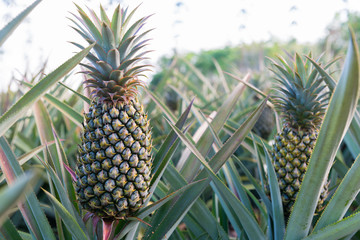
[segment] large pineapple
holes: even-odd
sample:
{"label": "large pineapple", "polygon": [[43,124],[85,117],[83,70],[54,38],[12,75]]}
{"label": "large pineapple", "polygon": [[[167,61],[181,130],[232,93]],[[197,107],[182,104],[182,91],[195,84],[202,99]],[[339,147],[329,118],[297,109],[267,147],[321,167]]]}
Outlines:
{"label": "large pineapple", "polygon": [[[147,115],[137,97],[138,93],[137,88],[144,84],[141,78],[144,71],[149,70],[149,66],[140,64],[145,53],[143,49],[148,39],[143,39],[147,32],[138,33],[147,18],[142,18],[129,25],[130,19],[135,10],[128,14],[128,9],[122,9],[118,5],[110,21],[103,8],[101,8],[101,19],[91,10],[92,21],[82,9],[78,7],[79,17],[75,16],[78,21],[73,21],[76,25],[75,30],[90,43],[96,42],[92,52],[87,57],[91,64],[82,64],[88,70],[84,72],[88,77],[84,84],[92,89],[91,94],[92,102],[86,114],[81,135],[81,144],[78,148],[76,175],[76,192],[81,205],[84,209],[104,219],[119,219],[130,216],[140,208],[149,194],[149,187],[152,163],[151,152],[152,147],[151,134]],[[73,43],[81,48],[80,44]]]}
{"label": "large pineapple", "polygon": [[[283,120],[283,126],[281,132],[275,136],[275,142],[273,146],[272,155],[274,167],[276,172],[280,188],[284,209],[285,216],[289,216],[292,207],[294,203],[307,168],[318,134],[319,129],[323,119],[329,98],[329,94],[323,83],[323,79],[319,75],[315,69],[311,67],[309,61],[304,60],[296,53],[291,66],[283,59],[279,57],[280,63],[272,62],[276,69],[271,70],[276,74],[278,85],[275,89],[278,95],[274,96],[276,109]],[[327,183],[323,188],[321,196],[318,202],[317,211],[320,211],[323,207],[323,203],[327,195]]]}

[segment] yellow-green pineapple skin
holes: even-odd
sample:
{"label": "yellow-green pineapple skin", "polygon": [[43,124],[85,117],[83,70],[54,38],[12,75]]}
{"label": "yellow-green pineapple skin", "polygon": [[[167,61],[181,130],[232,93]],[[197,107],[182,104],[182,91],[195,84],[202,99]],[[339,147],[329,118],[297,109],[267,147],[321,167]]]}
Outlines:
{"label": "yellow-green pineapple skin", "polygon": [[[310,132],[299,131],[286,127],[284,127],[281,132],[276,135],[272,153],[273,164],[278,179],[285,215],[289,215],[292,207],[295,201],[308,166],[309,162],[318,134],[318,130]],[[323,207],[323,203],[327,195],[327,184],[322,193],[317,206],[317,211],[320,211]]]}
{"label": "yellow-green pineapple skin", "polygon": [[149,186],[152,161],[151,154],[151,133],[149,127],[149,122],[141,104],[137,101],[131,101],[128,103],[114,103],[92,104],[85,118],[85,122],[79,148],[78,161],[76,169],[77,182],[76,183],[76,190],[81,204],[83,208],[101,217],[112,218],[120,218],[131,215],[141,207],[149,194]]}

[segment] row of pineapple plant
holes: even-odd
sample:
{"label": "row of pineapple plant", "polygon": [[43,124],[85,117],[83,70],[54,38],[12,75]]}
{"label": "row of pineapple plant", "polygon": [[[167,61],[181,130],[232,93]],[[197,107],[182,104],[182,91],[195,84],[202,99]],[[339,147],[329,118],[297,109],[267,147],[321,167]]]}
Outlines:
{"label": "row of pineapple plant", "polygon": [[[230,237],[227,221],[231,222],[232,228],[236,230],[238,238],[259,239],[271,238],[282,239],[285,228],[285,223],[281,221],[282,215],[280,210],[282,205],[280,190],[276,191],[277,179],[275,179],[275,172],[271,172],[270,156],[262,153],[262,144],[254,134],[246,137],[265,106],[263,102],[260,106],[241,126],[229,120],[229,115],[233,112],[244,87],[242,83],[237,83],[226,99],[207,109],[203,107],[199,111],[199,105],[191,106],[181,115],[183,108],[178,112],[178,118],[159,99],[156,93],[146,90],[156,104],[152,108],[158,112],[161,108],[169,123],[162,119],[170,130],[163,145],[159,145],[153,159],[153,170],[155,178],[151,180],[150,186],[160,186],[149,191],[153,201],[165,197],[162,201],[148,208],[141,209],[132,215],[127,215],[126,218],[114,217],[117,213],[102,210],[99,215],[99,208],[92,209],[87,207],[86,202],[93,201],[91,197],[81,202],[81,183],[78,187],[80,202],[86,209],[105,220],[120,219],[112,231],[112,237],[118,239],[124,237],[127,233],[127,239],[134,239],[137,234],[139,238],[150,239],[160,239],[165,237],[184,238],[226,239]],[[71,160],[72,156],[68,155],[57,135],[58,129],[52,130],[54,108],[61,111],[66,120],[70,119],[73,125],[81,126],[82,118],[77,108],[63,102],[58,102],[54,98],[59,91],[64,91],[63,85],[56,87],[56,91],[45,93],[50,86],[58,81],[88,53],[82,52],[81,56],[77,55],[45,78],[40,76],[39,82],[30,89],[0,120],[3,135],[9,129],[5,136],[13,142],[19,141],[12,137],[22,131],[13,127],[14,122],[19,127],[17,120],[24,116],[29,107],[34,106],[35,121],[32,126],[39,126],[39,133],[43,147],[25,151],[31,156],[24,156],[22,160],[35,156],[39,150],[45,149],[44,155],[39,155],[38,163],[44,166],[48,182],[52,187],[48,188],[50,193],[45,193],[49,198],[54,209],[57,229],[56,237],[67,239],[73,237],[77,239],[94,238],[94,232],[102,235],[100,225],[83,224],[80,216],[88,211],[80,211],[77,204],[72,204],[75,200],[75,195],[72,179],[62,163],[77,169],[74,173],[81,174],[80,168],[82,164],[86,168],[86,164],[80,160],[77,167]],[[26,198],[24,206],[18,205],[29,227],[29,233],[17,231],[7,218],[1,228],[1,236],[10,239],[17,239],[16,231],[24,239],[35,236],[35,238],[52,239],[54,234],[48,225],[36,200],[33,195]],[[271,203],[257,180],[252,178],[247,170],[233,153],[241,144],[244,139],[244,147],[254,151],[255,156],[259,151],[259,162],[264,155],[268,164],[270,184]],[[16,158],[7,141],[2,137],[1,146],[3,158],[12,165],[5,167],[1,166],[3,172],[9,183],[22,173],[20,166],[16,164]],[[358,79],[356,66],[358,65],[356,44],[352,44],[348,54],[354,58],[349,60],[341,80],[346,83],[338,86],[356,91],[354,85]],[[181,169],[177,169],[171,164],[167,164],[180,142],[176,137],[179,136],[181,140],[194,155],[188,155]],[[309,234],[304,232],[302,237],[293,237],[297,233],[296,224],[302,223],[304,216],[313,218],[311,214],[301,216],[304,206],[297,207],[295,203],[294,212],[290,218],[287,239],[299,239]],[[341,222],[331,229],[319,232],[325,236],[335,231],[347,235],[357,230],[356,225],[357,218],[348,218],[345,223]],[[222,220],[216,219],[200,197],[202,192],[208,188],[209,183],[215,194],[215,206],[218,210],[213,212],[217,216],[222,213]],[[243,172],[247,173],[263,201],[255,200],[254,195],[241,184],[240,176],[234,166],[243,167]],[[210,120],[205,118],[202,112],[212,113],[208,110],[214,110],[218,113],[211,120],[211,128],[198,132],[197,142],[192,139],[195,130],[199,129],[199,123],[205,125]],[[185,124],[186,115],[191,110],[193,115],[189,116],[199,122],[191,126],[183,133],[178,129]],[[331,92],[335,89],[336,82],[319,66],[315,65],[326,80]],[[92,77],[101,86],[101,81],[106,79],[102,73],[98,74],[96,64],[91,71]],[[227,142],[223,144],[221,139],[216,136],[225,132],[232,135]],[[338,207],[334,213],[324,210],[324,214],[332,218],[344,209]],[[220,179],[225,179],[233,191],[240,197],[241,201],[228,189]],[[92,113],[85,120],[84,132],[88,131],[87,124],[94,118]],[[150,217],[141,220],[165,201],[169,201],[163,205]],[[104,95],[99,96],[94,92],[93,105],[102,98],[106,102]],[[328,218],[324,217],[320,225],[319,229],[330,224]],[[338,201],[349,202],[345,194],[339,194],[345,198],[332,200],[334,205]],[[175,227],[182,221],[186,223],[187,231]],[[341,136],[336,139],[327,139],[334,142],[328,146],[336,146],[340,141]],[[80,94],[74,93],[80,98],[91,104],[91,100]],[[257,207],[255,210],[249,203],[249,197],[255,201]],[[25,186],[28,178],[20,178],[18,182]],[[179,190],[182,195],[172,195],[166,198],[170,193]],[[217,146],[207,156],[214,140]],[[335,91],[332,98],[338,102],[339,96]],[[347,112],[352,112],[344,109],[340,116],[348,116]],[[81,137],[83,142],[88,141],[83,133]],[[312,205],[316,207],[318,201],[314,198]],[[222,173],[219,177],[215,174],[221,169]],[[323,176],[318,182],[322,182],[328,176]],[[339,190],[346,192],[346,185]],[[42,95],[44,100],[36,102]],[[31,213],[30,209],[35,209],[37,213]],[[346,227],[347,222],[355,224]],[[261,215],[254,214],[260,209]],[[102,11],[103,21],[107,21]],[[344,184],[349,184],[348,176]],[[83,155],[80,148],[79,158]],[[19,163],[28,163],[29,159]],[[111,184],[105,188],[112,189]],[[104,224],[105,231],[109,225]],[[355,125],[351,131],[357,130]],[[128,105],[121,102],[120,106]],[[165,181],[159,181],[161,176]],[[212,229],[207,226],[217,226]],[[335,115],[327,118],[334,119]],[[254,141],[258,144],[251,146]],[[343,217],[339,216],[334,222]],[[319,139],[322,139],[320,130]],[[334,104],[332,108],[339,107]],[[337,133],[337,128],[332,131]],[[205,168],[200,168],[202,163]],[[259,164],[260,169],[264,166]],[[100,67],[98,71],[104,70]]]}

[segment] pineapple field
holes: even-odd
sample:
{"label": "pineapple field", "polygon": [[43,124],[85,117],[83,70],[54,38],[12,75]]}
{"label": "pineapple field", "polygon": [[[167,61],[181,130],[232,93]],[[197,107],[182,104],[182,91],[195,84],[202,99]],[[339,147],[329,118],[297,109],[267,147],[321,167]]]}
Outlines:
{"label": "pineapple field", "polygon": [[[360,80],[360,60],[358,44],[360,40],[360,14],[349,13],[347,21],[331,25],[327,36],[315,43],[304,44],[296,41],[249,43],[198,52],[180,53],[176,51],[160,58],[156,66],[152,62],[151,34],[155,27],[151,22],[151,16],[139,16],[138,12],[143,6],[119,4],[114,9],[84,7],[75,3],[69,14],[69,25],[79,38],[67,40],[78,51],[56,68],[48,70],[45,61],[39,69],[29,69],[18,78],[13,78],[0,94],[0,239],[9,240],[34,239],[85,240],[139,239],[154,240],[166,239],[185,240],[199,239],[280,240],[360,239],[360,115],[358,111]],[[43,1],[36,0],[0,29],[0,49],[5,41],[11,41],[12,34]]]}

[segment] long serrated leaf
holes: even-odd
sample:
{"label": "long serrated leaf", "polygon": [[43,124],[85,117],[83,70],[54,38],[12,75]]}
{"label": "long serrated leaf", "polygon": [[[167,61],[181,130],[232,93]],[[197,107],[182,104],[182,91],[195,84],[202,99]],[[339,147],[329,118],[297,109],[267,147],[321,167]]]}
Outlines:
{"label": "long serrated leaf", "polygon": [[333,240],[342,239],[342,238],[352,234],[355,232],[359,231],[360,227],[360,214],[359,212],[355,214],[350,216],[345,219],[323,228],[303,239],[304,240]]}
{"label": "long serrated leaf", "polygon": [[300,55],[296,53],[295,55],[296,71],[299,75],[302,81],[303,81],[303,85],[305,86],[307,80],[305,70],[303,61],[300,56]]}
{"label": "long serrated leaf", "polygon": [[226,72],[225,72],[226,74],[240,82],[241,82],[254,91],[264,97],[266,97],[266,94],[247,81],[245,81],[242,79],[230,73]]}
{"label": "long serrated leaf", "polygon": [[91,104],[91,100],[87,97],[80,93],[79,93],[71,88],[67,86],[61,82],[58,82],[58,84],[66,88],[82,99],[86,102],[86,103]]}
{"label": "long serrated leaf", "polygon": [[[170,235],[175,229],[177,225],[181,220],[200,195],[204,189],[208,186],[210,179],[207,180],[198,184],[197,188],[192,191],[187,191],[173,202],[171,202],[171,208],[164,209],[160,208],[157,212],[152,222],[153,227],[146,237],[146,239],[160,239],[166,235]],[[238,147],[249,132],[260,115],[263,108],[264,108],[266,101],[264,101],[258,108],[229,139],[224,145],[224,147],[218,151],[208,163],[211,168],[215,172],[217,172]],[[196,178],[198,180],[208,178],[208,173],[203,169]],[[196,151],[201,155],[200,150]],[[211,134],[210,129],[208,134]],[[174,130],[177,127],[173,127]]]}
{"label": "long serrated leaf", "polygon": [[[222,239],[227,239],[227,235],[226,233],[217,222],[213,215],[209,211],[205,204],[201,199],[197,199],[193,205],[183,205],[187,207],[183,212],[183,208],[179,208],[179,211],[175,213],[182,215],[178,218],[179,222],[185,216],[187,211],[190,209],[191,214],[195,217],[197,222],[201,224],[204,223],[209,223],[203,227],[211,237],[211,238],[216,239],[218,235]],[[171,182],[172,189],[178,189],[183,187],[187,185],[187,183],[172,164],[169,164],[165,172],[163,177],[166,181]],[[159,222],[163,224],[167,223],[166,219],[164,219],[165,213],[173,206],[172,202],[168,202],[160,209],[156,212],[154,221],[151,222],[152,227],[147,229],[146,234],[146,239],[152,236],[150,235],[154,228]],[[192,194],[199,192],[198,184],[190,191],[182,194],[187,196],[193,198]],[[176,222],[173,226],[176,228],[177,224]],[[208,228],[208,226],[214,226],[214,228]],[[161,186],[162,181],[158,184]],[[153,239],[157,239],[155,236]],[[193,214],[191,213],[196,212]],[[165,222],[162,221],[165,220]]]}
{"label": "long serrated leaf", "polygon": [[[47,145],[47,143],[55,140],[52,132],[52,128],[53,124],[49,113],[46,108],[44,103],[40,100],[34,104],[33,109],[34,116],[36,123],[41,143],[44,145]],[[55,161],[53,157],[55,157],[57,153],[56,148],[54,145],[47,147],[47,151],[44,151],[44,156],[45,162],[49,163],[50,165],[56,169],[57,174],[61,175],[62,166],[59,162]]]}
{"label": "long serrated leaf", "polygon": [[[175,132],[171,131],[160,148],[158,152],[154,158],[153,167],[154,175],[151,181],[152,186],[154,182],[161,177],[162,174],[167,165],[168,161],[164,161],[165,156],[167,156],[169,152],[170,147],[172,146],[177,138],[177,136]],[[186,109],[180,117],[176,124],[176,126],[180,129],[182,129],[184,125],[190,111],[193,102],[191,102],[187,109]]]}
{"label": "long serrated leaf", "polygon": [[[212,181],[212,186],[215,187],[215,191],[218,193],[218,197],[220,198],[224,208],[226,208],[229,217],[232,224],[242,224],[250,239],[264,239],[265,236],[259,227],[254,217],[248,212],[246,208],[232,192],[221,181],[216,175],[211,168],[208,163],[205,159],[192,143],[186,137],[181,131],[174,126],[171,126],[175,132],[176,132],[183,142],[193,153],[201,162],[203,166],[204,166]],[[238,139],[229,139],[228,141],[235,141]],[[224,149],[227,147],[222,147],[218,153]],[[226,155],[220,153],[222,156]],[[240,232],[237,234],[241,234]]]}
{"label": "long serrated leaf", "polygon": [[30,187],[38,177],[38,175],[32,174],[24,174],[16,178],[15,183],[13,183],[9,186],[0,190],[0,227],[7,217],[7,213],[11,210],[12,207],[24,198]]}
{"label": "long serrated leaf", "polygon": [[274,239],[277,240],[282,240],[284,236],[285,230],[285,225],[283,209],[282,200],[279,186],[275,171],[271,162],[269,154],[264,144],[263,147],[265,154],[266,161],[268,172],[269,182],[269,186],[270,190],[274,224]]}
{"label": "long serrated leaf", "polygon": [[[32,158],[38,153],[46,148],[46,145],[41,145],[31,150],[17,158],[18,161],[20,165],[22,165]],[[47,143],[47,146],[50,146],[56,142],[54,141]]]}
{"label": "long serrated leaf", "polygon": [[6,40],[18,26],[31,11],[42,1],[40,0],[38,0],[34,2],[24,10],[16,17],[11,21],[3,28],[0,31],[0,46],[2,46],[2,45]]}
{"label": "long serrated leaf", "polygon": [[0,232],[6,240],[24,240],[20,235],[18,231],[15,227],[13,223],[9,220],[11,219],[6,219],[0,226]]}
{"label": "long serrated leaf", "polygon": [[336,81],[332,78],[330,74],[326,72],[324,68],[320,66],[317,62],[309,57],[306,58],[313,64],[313,65],[318,71],[323,78],[330,90],[331,91],[333,91],[335,89],[336,85]]}
{"label": "long serrated leaf", "polygon": [[45,94],[47,90],[48,90],[65,75],[69,72],[86,56],[93,46],[91,45],[78,53],[40,81],[17,101],[0,119],[0,136],[3,136],[6,131],[20,118],[21,118],[36,101]]}
{"label": "long serrated leaf", "polygon": [[340,184],[330,201],[327,205],[325,209],[317,223],[313,231],[316,232],[316,231],[342,219],[345,215],[348,209],[356,197],[360,190],[360,173],[359,175],[360,167],[360,156],[358,156],[352,166],[343,179]]}
{"label": "long serrated leaf", "polygon": [[83,25],[87,28],[89,32],[97,43],[101,45],[103,43],[101,34],[99,30],[94,23],[85,12],[79,6],[75,4],[77,8],[81,18],[78,18]]}
{"label": "long serrated leaf", "polygon": [[74,237],[79,240],[88,239],[86,235],[76,220],[60,202],[51,194],[45,190],[43,190],[54,207],[59,214],[63,221],[63,222],[67,227]]}
{"label": "long serrated leaf", "polygon": [[[142,219],[146,217],[159,208],[175,197],[182,193],[186,190],[193,188],[194,186],[200,182],[201,181],[197,181],[192,183],[191,183],[182,188],[181,188],[170,194],[159,200],[148,206],[142,208],[137,212],[136,217],[140,219]],[[138,224],[136,222],[132,222],[117,236],[121,239],[133,228],[135,224]]]}
{"label": "long serrated leaf", "polygon": [[[211,185],[219,198],[222,205],[225,210],[230,221],[234,226],[238,225],[243,227],[244,230],[249,238],[250,239],[264,239],[266,238],[259,225],[254,217],[247,209],[239,199],[227,188],[225,184],[214,175],[210,175],[212,179]],[[242,233],[238,232],[239,237]]]}
{"label": "long serrated leaf", "polygon": [[85,234],[87,235],[86,227],[85,226],[80,216],[75,210],[73,205],[70,200],[66,191],[62,185],[60,178],[56,175],[55,171],[47,164],[47,163],[43,162],[42,163],[47,170],[47,171],[51,178],[54,184],[60,199],[62,205],[66,208],[70,215],[76,219],[79,225]]}
{"label": "long serrated leaf", "polygon": [[315,211],[318,199],[320,195],[323,184],[325,182],[336,153],[353,117],[359,97],[359,53],[354,34],[350,31],[351,36],[346,59],[341,76],[331,99],[320,130],[317,141],[310,159],[309,165],[291,215],[289,221],[285,236],[285,239],[302,239],[308,234],[312,221],[313,215]]}
{"label": "long serrated leaf", "polygon": [[238,170],[235,165],[233,161],[233,159],[229,159],[225,166],[223,168],[224,171],[228,171],[230,176],[229,176],[227,180],[228,182],[232,181],[237,193],[238,193],[239,197],[241,201],[247,209],[248,211],[254,215],[254,212],[252,207],[251,202],[247,194],[244,186],[242,182],[241,177]]}
{"label": "long serrated leaf", "polygon": [[59,100],[53,96],[49,94],[46,94],[45,97],[46,100],[61,112],[66,116],[73,122],[77,125],[81,127],[82,125],[83,120],[83,116],[82,115],[67,104]]}
{"label": "long serrated leaf", "polygon": [[261,198],[265,205],[271,218],[272,216],[273,218],[272,206],[270,201],[266,195],[262,187],[252,175],[251,173],[242,162],[237,157],[233,157],[236,161],[240,168],[245,174]]}
{"label": "long serrated leaf", "polygon": [[[26,201],[18,205],[24,219],[30,230],[37,238],[41,239],[45,239],[54,240],[56,239],[48,221],[45,215],[40,206],[40,204],[33,192],[30,192],[26,197]],[[8,183],[14,182],[17,177],[22,175],[23,171],[16,158],[8,143],[4,137],[0,137],[0,166],[6,178]]]}
{"label": "long serrated leaf", "polygon": [[[212,121],[212,125],[215,132],[218,133],[223,127],[225,122],[229,116],[235,105],[237,100],[245,88],[245,84],[239,83],[233,90],[232,92],[219,109],[215,117]],[[194,155],[191,155],[184,166],[181,170],[182,175],[189,181],[193,179],[196,175],[201,164],[196,160]],[[202,135],[197,144],[197,148],[201,154],[206,154],[209,150],[213,142],[212,133],[208,128]],[[245,76],[244,81],[249,81],[250,76],[249,74]]]}
{"label": "long serrated leaf", "polygon": [[141,218],[141,219],[147,216],[160,207],[168,201],[172,199],[185,191],[190,189],[195,185],[205,180],[200,180],[198,181],[197,181],[190,183],[182,188],[179,189],[163,198],[150,205],[139,210],[138,214],[137,212],[137,217]]}

